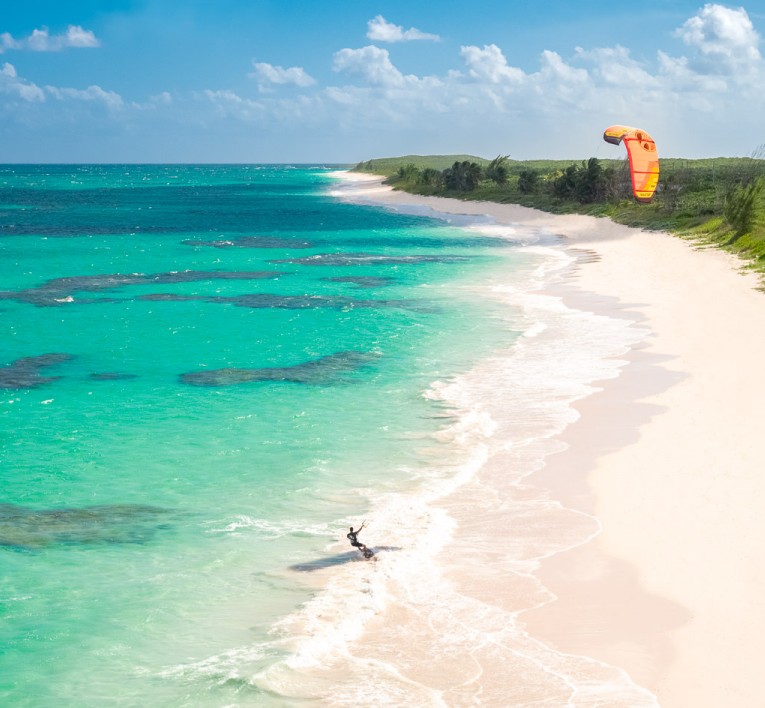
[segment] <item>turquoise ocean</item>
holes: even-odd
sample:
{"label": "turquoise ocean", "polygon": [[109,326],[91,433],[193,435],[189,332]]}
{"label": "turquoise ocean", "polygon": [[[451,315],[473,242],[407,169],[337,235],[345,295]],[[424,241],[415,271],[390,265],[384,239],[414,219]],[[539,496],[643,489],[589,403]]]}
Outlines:
{"label": "turquoise ocean", "polygon": [[515,333],[496,326],[499,305],[471,296],[466,287],[496,268],[512,268],[513,252],[502,240],[478,236],[434,218],[345,203],[330,195],[331,172],[319,166],[45,166],[0,166],[0,503],[0,702],[4,705],[103,705],[122,695],[127,704],[179,705],[188,700],[216,705],[257,696],[259,691],[202,671],[195,678],[173,668],[252,645],[258,650],[240,657],[250,675],[283,657],[284,651],[269,633],[274,623],[317,592],[300,572],[301,565],[345,563],[350,553],[328,553],[326,546],[362,521],[379,491],[416,487],[424,441],[443,425],[443,406],[422,396],[432,381],[468,368],[481,356],[512,339]]}
{"label": "turquoise ocean", "polygon": [[[550,234],[508,238],[485,220],[449,218],[423,210],[398,211],[341,197],[333,166],[285,165],[8,165],[0,166],[0,700],[1,706],[178,706],[449,703],[393,678],[377,702],[364,682],[334,693],[332,676],[315,679],[324,662],[353,655],[353,642],[396,593],[394,577],[410,575],[423,588],[423,540],[438,545],[455,529],[453,517],[427,506],[471,478],[502,439],[502,409],[539,427],[522,434],[548,440],[571,419],[568,405],[589,381],[616,374],[585,369],[550,372],[561,357],[548,350],[544,393],[527,361],[537,346],[597,346],[598,362],[627,348],[622,324],[572,315],[524,293],[567,263]],[[378,562],[361,562],[344,535],[367,519],[361,540],[377,551]],[[493,393],[516,382],[516,396],[502,399],[488,416]],[[524,474],[539,466],[537,461],[514,461]],[[563,340],[573,321],[575,345]]]}

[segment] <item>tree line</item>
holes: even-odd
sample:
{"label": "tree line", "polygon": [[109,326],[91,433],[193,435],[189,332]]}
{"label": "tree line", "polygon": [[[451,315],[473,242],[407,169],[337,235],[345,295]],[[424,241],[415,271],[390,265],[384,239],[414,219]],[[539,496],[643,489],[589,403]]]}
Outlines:
{"label": "tree line", "polygon": [[[628,204],[632,201],[631,182],[627,160],[611,160],[604,162],[595,157],[563,167],[538,168],[511,161],[508,155],[500,155],[483,166],[474,161],[458,160],[446,169],[420,168],[414,163],[403,165],[386,181],[394,186],[418,193],[514,202],[545,208],[566,209],[566,205],[588,207]],[[650,210],[657,218],[671,216],[688,219],[719,216],[732,228],[730,243],[746,234],[765,229],[765,146],[761,146],[748,158],[722,158],[718,160],[662,160],[659,184]]]}
{"label": "tree line", "polygon": [[395,184],[420,185],[437,189],[443,189],[461,192],[468,192],[477,188],[482,181],[489,180],[499,185],[506,184],[510,175],[509,162],[509,156],[499,156],[484,167],[473,161],[455,161],[452,166],[443,170],[438,170],[430,167],[420,168],[412,162],[399,168],[395,175],[387,179],[388,183]]}
{"label": "tree line", "polygon": [[624,179],[623,170],[612,166],[605,167],[597,158],[592,158],[579,164],[573,163],[564,170],[549,172],[529,168],[515,169],[507,156],[499,155],[484,167],[473,161],[455,161],[451,167],[441,171],[431,168],[420,169],[413,163],[400,167],[396,173],[388,179],[388,183],[406,188],[419,186],[457,192],[470,192],[476,190],[484,181],[499,186],[510,185],[511,177],[515,177],[515,187],[519,193],[529,195],[545,193],[563,200],[571,200],[587,204],[621,195]]}

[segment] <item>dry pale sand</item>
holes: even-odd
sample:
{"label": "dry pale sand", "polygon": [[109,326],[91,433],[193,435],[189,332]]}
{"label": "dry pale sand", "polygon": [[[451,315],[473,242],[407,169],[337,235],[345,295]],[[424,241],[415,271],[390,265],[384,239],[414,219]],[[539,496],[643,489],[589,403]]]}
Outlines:
{"label": "dry pale sand", "polygon": [[718,250],[702,249],[665,233],[646,232],[585,216],[557,216],[517,206],[419,197],[389,190],[375,178],[364,177],[367,197],[380,202],[429,205],[441,212],[492,215],[498,222],[544,227],[565,237],[572,248],[585,254],[560,292],[571,303],[597,311],[633,317],[650,330],[649,339],[629,354],[621,375],[600,385],[603,390],[577,403],[581,418],[563,433],[569,449],[552,457],[534,480],[555,489],[561,470],[582,472],[556,491],[567,505],[595,513],[603,530],[592,542],[546,561],[538,574],[559,599],[524,616],[530,631],[562,651],[591,656],[627,670],[634,680],[657,695],[661,706],[684,708],[765,706],[765,687],[761,680],[765,611],[765,438],[761,431],[765,416],[765,300],[754,274],[741,272],[741,263]]}

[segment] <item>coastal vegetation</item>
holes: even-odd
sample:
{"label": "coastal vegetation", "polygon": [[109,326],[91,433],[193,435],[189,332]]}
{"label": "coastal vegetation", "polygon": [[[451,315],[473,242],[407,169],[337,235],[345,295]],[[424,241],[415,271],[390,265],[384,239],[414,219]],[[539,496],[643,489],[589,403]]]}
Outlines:
{"label": "coastal vegetation", "polygon": [[607,217],[625,225],[647,229],[665,230],[700,243],[717,246],[738,254],[748,260],[754,268],[765,274],[765,145],[746,158],[683,159],[665,158],[661,160],[661,174],[657,191],[650,205],[638,203],[632,198],[627,160],[591,158],[583,161],[549,160],[517,161],[501,154],[492,160],[466,155],[412,156],[377,159],[359,163],[355,170],[381,175],[394,188],[418,194],[518,204],[556,213],[577,213]]}

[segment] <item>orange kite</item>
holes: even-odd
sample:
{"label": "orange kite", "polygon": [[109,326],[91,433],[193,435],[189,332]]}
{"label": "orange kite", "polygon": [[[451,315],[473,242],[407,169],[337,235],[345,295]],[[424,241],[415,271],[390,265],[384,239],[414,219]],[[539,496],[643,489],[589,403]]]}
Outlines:
{"label": "orange kite", "polygon": [[624,142],[628,154],[633,192],[636,200],[642,203],[650,203],[657,187],[659,178],[659,162],[655,142],[644,130],[615,124],[604,131],[603,138],[606,142],[617,145]]}

